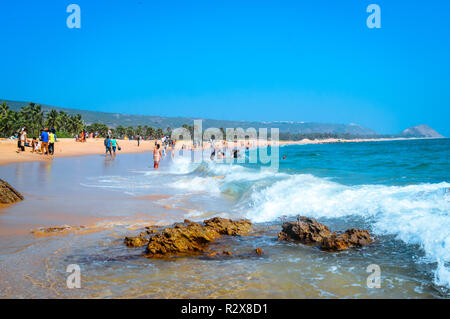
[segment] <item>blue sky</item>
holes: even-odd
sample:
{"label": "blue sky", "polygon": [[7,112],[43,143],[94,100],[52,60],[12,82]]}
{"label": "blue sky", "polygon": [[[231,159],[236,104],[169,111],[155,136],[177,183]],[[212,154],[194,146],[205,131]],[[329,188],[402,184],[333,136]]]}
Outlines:
{"label": "blue sky", "polygon": [[[374,129],[380,133],[394,133],[416,124],[428,124],[444,135],[450,136],[448,121],[450,117],[450,27],[447,20],[450,9],[450,1],[355,0],[237,1],[196,0],[170,1],[125,0],[119,1],[87,0],[57,1],[5,1],[0,1],[0,64],[0,98],[29,101],[66,107],[115,112],[156,115],[204,117],[221,119],[270,121],[275,120],[357,123]],[[81,6],[81,29],[69,29],[66,25],[66,8],[71,2]],[[368,29],[366,7],[372,3],[380,4],[382,29]]]}

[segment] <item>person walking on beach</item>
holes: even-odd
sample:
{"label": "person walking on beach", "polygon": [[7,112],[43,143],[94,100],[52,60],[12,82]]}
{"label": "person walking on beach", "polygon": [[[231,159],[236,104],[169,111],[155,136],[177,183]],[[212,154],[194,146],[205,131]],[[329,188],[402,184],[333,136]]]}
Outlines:
{"label": "person walking on beach", "polygon": [[41,134],[41,154],[43,154],[48,155],[49,153],[48,144],[49,146],[49,137],[48,128],[45,128],[43,132]]}
{"label": "person walking on beach", "polygon": [[104,143],[106,149],[105,153],[105,157],[107,157],[108,153],[109,153],[112,158],[111,144],[111,140],[108,135],[108,137],[105,138]]}
{"label": "person walking on beach", "polygon": [[27,141],[27,132],[26,128],[23,128],[21,132],[19,134],[18,145],[18,149],[17,153],[26,151],[25,150],[25,145]]}
{"label": "person walking on beach", "polygon": [[140,135],[137,136],[137,142],[139,148],[140,143],[140,139],[141,139]]}
{"label": "person walking on beach", "polygon": [[48,148],[49,150],[49,154],[52,155],[54,154],[54,145],[56,140],[55,129],[52,129],[49,133],[49,144]]}
{"label": "person walking on beach", "polygon": [[154,163],[154,169],[158,169],[159,168],[159,164],[161,157],[162,159],[162,154],[160,149],[160,145],[158,144],[157,144],[153,151]]}
{"label": "person walking on beach", "polygon": [[116,156],[116,148],[120,147],[119,146],[119,144],[117,142],[116,138],[113,136],[111,140],[111,144],[114,157]]}

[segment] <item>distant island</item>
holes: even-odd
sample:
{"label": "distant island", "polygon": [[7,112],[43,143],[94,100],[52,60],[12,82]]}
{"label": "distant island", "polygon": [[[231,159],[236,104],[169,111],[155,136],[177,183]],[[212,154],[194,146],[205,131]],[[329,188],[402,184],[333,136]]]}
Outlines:
{"label": "distant island", "polygon": [[[30,119],[25,113],[33,113],[32,118],[40,121],[32,125],[37,127],[54,123],[70,123],[74,125],[60,125],[58,131],[64,135],[78,134],[80,129],[98,131],[102,136],[110,129],[117,132],[119,136],[126,135],[130,137],[139,135],[144,136],[150,136],[169,133],[173,128],[186,127],[192,131],[193,121],[200,118],[178,117],[168,117],[104,112],[74,109],[20,101],[4,100],[0,99],[0,105],[4,105],[0,111],[4,124],[0,123],[0,135],[6,137],[14,134],[15,122]],[[238,121],[207,119],[203,119],[203,130],[211,127],[222,128],[241,128],[246,129],[252,127],[256,129],[263,128],[279,128],[280,140],[325,139],[333,138],[342,139],[377,138],[441,138],[444,137],[426,125],[420,125],[407,129],[398,134],[379,134],[373,130],[357,124],[342,124],[307,122],[283,121],[260,122],[254,121]],[[15,113],[17,120],[10,116],[8,121],[6,114],[11,111]],[[60,118],[58,122],[58,113]]]}
{"label": "distant island", "polygon": [[399,134],[400,137],[414,137],[433,138],[444,138],[444,136],[443,136],[427,125],[424,124],[412,127],[405,130],[400,133]]}

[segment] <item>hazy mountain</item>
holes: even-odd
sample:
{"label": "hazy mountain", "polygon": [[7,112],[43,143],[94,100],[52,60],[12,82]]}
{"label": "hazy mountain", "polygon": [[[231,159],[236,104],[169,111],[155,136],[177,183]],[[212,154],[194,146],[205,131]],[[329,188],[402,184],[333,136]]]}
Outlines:
{"label": "hazy mountain", "polygon": [[[324,123],[302,122],[284,121],[262,122],[236,121],[208,119],[203,119],[203,130],[210,127],[223,128],[236,128],[240,127],[245,129],[250,127],[259,128],[279,128],[280,133],[291,133],[298,134],[321,133],[347,134],[354,135],[363,135],[368,136],[377,134],[375,131],[357,124],[338,124]],[[193,120],[200,118],[177,117],[169,117],[142,115],[102,112],[65,108],[41,104],[43,110],[47,112],[52,109],[59,111],[64,111],[70,114],[80,114],[87,125],[98,121],[110,127],[125,126],[131,126],[135,127],[139,125],[143,126],[146,125],[156,128],[166,129],[168,127],[175,128],[180,127],[184,124],[193,125]],[[0,103],[6,101],[11,109],[18,111],[24,106],[28,105],[30,102],[0,100]]]}
{"label": "hazy mountain", "polygon": [[404,137],[416,137],[437,138],[445,138],[433,129],[427,125],[423,124],[424,125],[420,125],[412,127],[411,127],[399,133],[399,136]]}

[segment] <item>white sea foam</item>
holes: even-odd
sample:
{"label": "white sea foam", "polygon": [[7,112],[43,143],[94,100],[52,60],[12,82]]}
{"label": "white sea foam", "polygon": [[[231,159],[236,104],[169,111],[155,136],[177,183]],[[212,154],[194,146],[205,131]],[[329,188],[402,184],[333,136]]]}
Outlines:
{"label": "white sea foam", "polygon": [[402,186],[369,185],[347,186],[324,179],[308,175],[295,175],[289,178],[275,183],[271,186],[252,194],[251,199],[251,209],[247,212],[247,217],[256,222],[272,221],[283,215],[292,216],[299,214],[314,217],[339,217],[357,215],[373,220],[373,230],[375,234],[392,234],[406,243],[420,245],[424,250],[429,261],[439,263],[435,275],[435,282],[440,285],[450,287],[450,191],[450,183],[425,184]]}
{"label": "white sea foam", "polygon": [[143,171],[126,177],[114,176],[103,176],[83,186],[126,189],[126,192],[143,191],[156,185],[163,185],[189,193],[203,193],[207,196],[217,196],[235,186],[238,192],[246,192],[233,209],[255,222],[273,221],[284,215],[294,216],[299,214],[314,217],[330,217],[337,218],[355,215],[363,217],[371,224],[372,230],[377,235],[390,234],[407,243],[420,245],[425,252],[427,261],[437,263],[435,274],[435,284],[450,287],[450,183],[444,182],[433,184],[420,184],[404,186],[366,185],[346,186],[327,179],[305,174],[291,175],[283,173],[275,173],[270,170],[250,168],[239,165],[219,164],[212,162],[194,163],[188,158],[176,158],[172,164],[155,174],[153,170]]}

